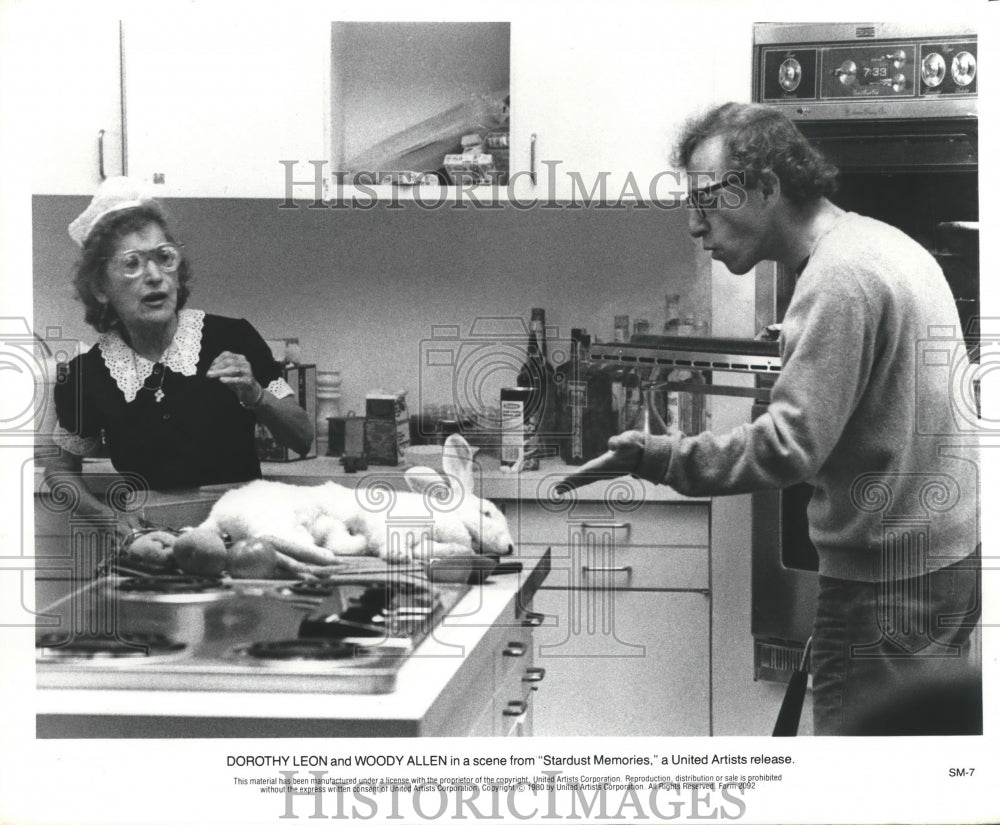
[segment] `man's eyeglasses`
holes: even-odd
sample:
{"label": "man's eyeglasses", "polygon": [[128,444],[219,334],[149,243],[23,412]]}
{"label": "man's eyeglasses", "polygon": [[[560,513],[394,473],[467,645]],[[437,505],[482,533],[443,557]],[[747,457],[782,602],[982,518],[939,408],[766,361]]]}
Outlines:
{"label": "man's eyeglasses", "polygon": [[181,261],[181,252],[179,247],[172,243],[163,243],[149,250],[128,250],[116,256],[113,260],[114,270],[128,279],[136,278],[144,273],[150,260],[155,263],[160,272],[170,274],[177,270]]}
{"label": "man's eyeglasses", "polygon": [[[731,187],[740,187],[744,184],[741,176],[729,175],[724,179],[704,187],[690,190],[686,198],[687,206],[696,210],[700,218],[705,219],[708,211],[718,208],[721,198],[719,194],[721,190]],[[745,195],[741,190],[737,204],[725,203],[726,208],[742,204],[745,200]]]}

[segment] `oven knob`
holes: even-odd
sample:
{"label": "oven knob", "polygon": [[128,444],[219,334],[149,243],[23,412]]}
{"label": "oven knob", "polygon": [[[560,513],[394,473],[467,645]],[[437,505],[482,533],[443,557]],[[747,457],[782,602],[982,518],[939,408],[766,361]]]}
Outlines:
{"label": "oven knob", "polygon": [[883,59],[890,62],[895,69],[901,68],[905,63],[907,54],[902,48],[892,53],[884,55]]}
{"label": "oven knob", "polygon": [[784,90],[789,92],[793,91],[799,86],[802,76],[802,67],[798,60],[794,58],[788,58],[780,65],[778,79],[779,83]]}
{"label": "oven knob", "polygon": [[892,90],[897,93],[904,91],[907,85],[907,77],[901,73],[893,77],[891,85]]}
{"label": "oven knob", "polygon": [[854,61],[847,60],[842,63],[840,67],[832,71],[833,75],[838,77],[842,84],[846,86],[852,85],[856,81],[857,73],[857,67]]}
{"label": "oven knob", "polygon": [[977,66],[975,56],[964,50],[954,57],[952,62],[951,71],[952,77],[956,84],[963,87],[970,85],[975,78]]}
{"label": "oven knob", "polygon": [[936,52],[933,52],[924,57],[921,64],[921,78],[924,84],[930,88],[935,88],[941,84],[945,76],[946,68],[946,64],[942,55]]}

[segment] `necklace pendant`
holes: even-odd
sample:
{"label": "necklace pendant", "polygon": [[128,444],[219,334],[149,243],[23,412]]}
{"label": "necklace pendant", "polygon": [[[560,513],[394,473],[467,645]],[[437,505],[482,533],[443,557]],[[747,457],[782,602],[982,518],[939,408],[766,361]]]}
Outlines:
{"label": "necklace pendant", "polygon": [[154,394],[155,399],[157,403],[161,402],[164,396],[164,392],[163,392],[162,388],[157,388]]}

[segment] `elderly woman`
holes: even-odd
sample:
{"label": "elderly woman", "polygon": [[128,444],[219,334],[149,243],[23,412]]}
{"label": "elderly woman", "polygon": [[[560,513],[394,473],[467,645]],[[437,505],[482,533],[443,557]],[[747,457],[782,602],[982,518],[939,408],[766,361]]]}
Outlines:
{"label": "elderly woman", "polygon": [[[185,307],[190,292],[191,268],[180,244],[170,235],[162,208],[127,177],[106,180],[85,212],[70,225],[70,235],[83,249],[73,280],[78,296],[85,306],[85,320],[101,334],[96,346],[70,362],[67,380],[56,386],[55,399],[58,422],[54,440],[63,450],[48,471],[80,474],[83,457],[96,449],[103,435],[117,471],[138,474],[153,490],[252,480],[261,476],[254,438],[256,423],[265,424],[279,442],[303,454],[313,439],[313,424],[294,398],[265,342],[248,321],[212,315]],[[104,508],[79,485],[86,503],[95,514]]]}

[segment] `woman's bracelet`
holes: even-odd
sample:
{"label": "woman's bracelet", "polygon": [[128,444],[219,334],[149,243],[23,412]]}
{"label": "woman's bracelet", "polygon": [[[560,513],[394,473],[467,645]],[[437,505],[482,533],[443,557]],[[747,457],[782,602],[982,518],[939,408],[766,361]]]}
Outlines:
{"label": "woman's bracelet", "polygon": [[258,382],[258,394],[252,403],[245,403],[240,399],[240,403],[243,408],[249,410],[254,410],[261,406],[264,396],[265,390]]}

